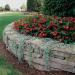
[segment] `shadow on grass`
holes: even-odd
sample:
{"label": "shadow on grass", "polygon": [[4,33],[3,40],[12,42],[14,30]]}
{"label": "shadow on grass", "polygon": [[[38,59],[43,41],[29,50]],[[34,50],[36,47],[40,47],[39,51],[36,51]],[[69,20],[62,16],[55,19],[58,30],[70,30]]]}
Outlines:
{"label": "shadow on grass", "polygon": [[15,69],[14,68],[12,65],[7,63],[6,59],[2,56],[0,54],[0,75],[22,75],[22,73]]}

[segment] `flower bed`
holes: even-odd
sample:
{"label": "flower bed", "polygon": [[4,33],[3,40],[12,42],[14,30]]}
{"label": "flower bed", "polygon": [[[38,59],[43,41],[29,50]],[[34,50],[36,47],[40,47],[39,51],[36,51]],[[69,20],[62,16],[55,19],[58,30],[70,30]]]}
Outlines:
{"label": "flower bed", "polygon": [[52,38],[57,40],[61,42],[67,43],[67,44],[75,42],[75,18],[71,17],[61,17],[53,16],[55,17],[50,17],[39,15],[38,16],[34,16],[30,17],[26,20],[27,19],[22,19],[14,23],[14,29],[19,32],[26,35],[29,35],[37,37],[46,38]]}
{"label": "flower bed", "polygon": [[[59,70],[57,71],[62,70],[67,71],[75,73],[75,43],[71,44],[73,43],[68,44],[62,43],[59,41],[54,40],[50,38],[48,37],[50,36],[42,36],[41,38],[37,37],[39,34],[37,36],[37,32],[36,35],[33,35],[36,32],[34,31],[32,35],[31,32],[30,30],[32,27],[26,30],[25,29],[29,27],[28,24],[29,26],[29,22],[31,23],[30,21],[32,21],[32,16],[31,18],[29,17],[30,20],[28,20],[28,22],[24,19],[21,20],[17,22],[9,24],[5,29],[3,33],[3,39],[6,45],[6,46],[10,52],[14,54],[18,59],[21,63],[22,60],[26,60],[29,64],[30,65],[31,65],[40,70],[50,71],[53,70]],[[32,25],[34,23],[30,24]],[[37,31],[40,32],[40,30]],[[50,33],[49,30],[48,32]],[[15,30],[14,28],[15,26]],[[33,29],[35,29],[34,27]],[[55,37],[54,39],[56,39]],[[44,20],[45,22],[45,19]]]}

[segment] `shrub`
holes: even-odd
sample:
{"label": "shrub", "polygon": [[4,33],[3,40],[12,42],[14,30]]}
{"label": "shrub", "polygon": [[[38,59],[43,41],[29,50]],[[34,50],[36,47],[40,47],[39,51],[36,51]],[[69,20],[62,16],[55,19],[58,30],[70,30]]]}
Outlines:
{"label": "shrub", "polygon": [[5,9],[2,7],[0,7],[0,11],[3,11]]}
{"label": "shrub", "polygon": [[44,14],[51,15],[65,16],[73,16],[74,18],[75,14],[75,0],[44,0]]}
{"label": "shrub", "polygon": [[27,3],[27,7],[28,11],[34,11],[39,12],[41,8],[41,2],[40,1],[42,0],[28,0]]}
{"label": "shrub", "polygon": [[10,11],[10,7],[7,3],[5,6],[5,10],[8,11]]}

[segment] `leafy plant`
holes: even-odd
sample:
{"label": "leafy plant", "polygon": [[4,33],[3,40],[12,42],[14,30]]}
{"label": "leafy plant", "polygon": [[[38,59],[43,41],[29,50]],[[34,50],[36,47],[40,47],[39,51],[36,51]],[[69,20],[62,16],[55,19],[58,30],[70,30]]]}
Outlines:
{"label": "leafy plant", "polygon": [[17,22],[14,23],[14,29],[20,32],[21,33],[26,34],[24,35],[29,35],[42,38],[53,38],[62,42],[67,43],[71,43],[75,41],[75,18],[71,17],[57,17],[59,16],[48,17],[44,15],[35,15],[37,16],[33,16],[29,18],[26,20],[27,19],[22,19]]}
{"label": "leafy plant", "polygon": [[65,16],[70,16],[74,17],[75,15],[75,0],[43,0],[44,2],[44,14],[51,15]]}

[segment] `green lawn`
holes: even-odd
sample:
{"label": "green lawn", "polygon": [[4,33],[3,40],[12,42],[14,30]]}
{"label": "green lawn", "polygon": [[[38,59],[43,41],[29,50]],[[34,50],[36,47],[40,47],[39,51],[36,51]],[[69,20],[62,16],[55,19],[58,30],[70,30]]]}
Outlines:
{"label": "green lawn", "polygon": [[22,75],[22,73],[17,70],[13,68],[13,66],[7,63],[6,59],[3,58],[5,57],[0,56],[0,75]]}
{"label": "green lawn", "polygon": [[[14,21],[19,20],[19,19],[24,17],[24,15],[20,13],[7,13],[5,14],[0,14],[0,39],[2,39],[2,36],[4,28],[9,24]],[[4,57],[0,56],[0,75],[22,75],[22,73],[21,73],[15,69],[14,69],[12,65],[8,64],[6,60],[5,61]],[[0,53],[0,55],[1,55],[1,54]]]}
{"label": "green lawn", "polygon": [[7,25],[12,22],[24,17],[25,16],[21,13],[8,13],[4,14],[0,14],[0,39],[2,39],[2,33],[4,29],[6,26]]}

